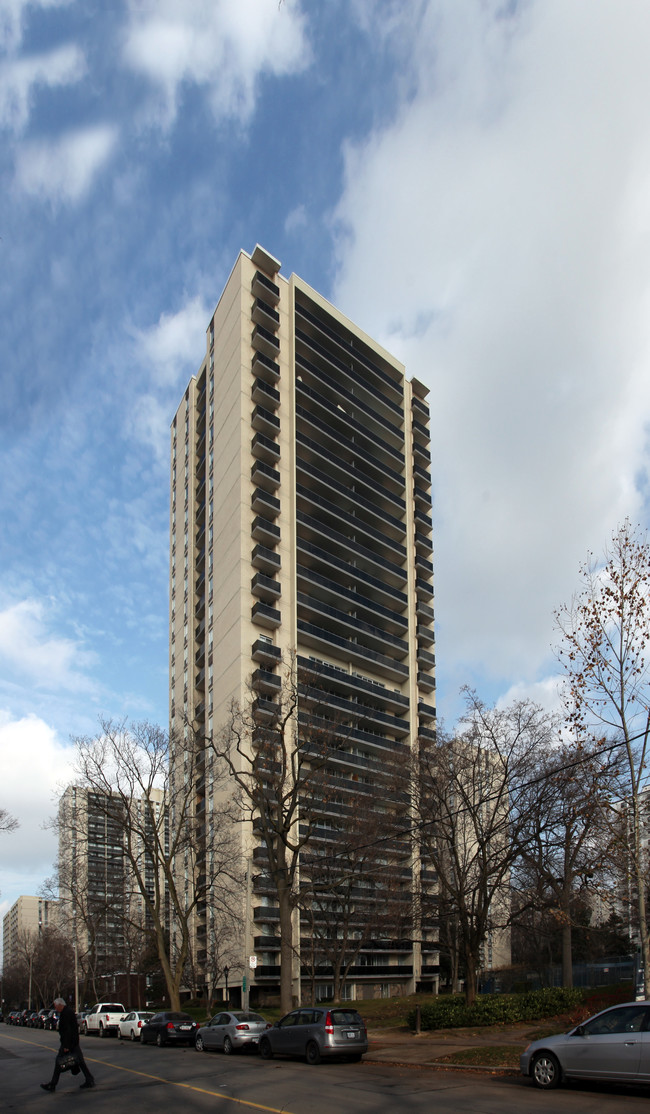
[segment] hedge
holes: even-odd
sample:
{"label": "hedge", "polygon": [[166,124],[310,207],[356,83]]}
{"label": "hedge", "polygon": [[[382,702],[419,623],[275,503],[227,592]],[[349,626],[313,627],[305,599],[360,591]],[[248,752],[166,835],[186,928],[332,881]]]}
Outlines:
{"label": "hedge", "polygon": [[[467,1006],[463,996],[443,996],[421,1007],[421,1029],[426,1030],[487,1025],[503,1022],[531,1021],[556,1015],[571,1009],[583,1001],[583,991],[573,988],[547,988],[518,994],[479,995],[472,1007]],[[410,1010],[407,1016],[407,1024],[414,1029],[416,1022],[416,1010]]]}

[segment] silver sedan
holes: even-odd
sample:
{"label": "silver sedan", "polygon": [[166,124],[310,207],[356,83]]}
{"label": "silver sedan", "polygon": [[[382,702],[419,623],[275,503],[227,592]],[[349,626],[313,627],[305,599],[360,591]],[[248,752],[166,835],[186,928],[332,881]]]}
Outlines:
{"label": "silver sedan", "polygon": [[564,1080],[572,1078],[581,1079],[650,1083],[650,1001],[628,1003],[605,1010],[565,1033],[552,1036],[531,1043],[520,1057],[520,1068],[523,1074],[531,1077],[536,1086],[546,1090],[556,1087]]}
{"label": "silver sedan", "polygon": [[198,1030],[195,1043],[198,1050],[203,1051],[220,1048],[225,1054],[231,1054],[247,1046],[257,1048],[261,1034],[270,1026],[260,1014],[248,1011],[232,1011],[216,1014],[209,1023]]}

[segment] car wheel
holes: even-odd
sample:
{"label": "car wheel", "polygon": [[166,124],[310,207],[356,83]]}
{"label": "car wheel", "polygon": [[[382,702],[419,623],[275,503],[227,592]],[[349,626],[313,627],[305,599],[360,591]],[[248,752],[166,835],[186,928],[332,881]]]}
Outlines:
{"label": "car wheel", "polygon": [[140,1043],[142,1044],[146,1043],[143,1032],[141,1030],[140,1037]]}
{"label": "car wheel", "polygon": [[156,1043],[159,1048],[164,1046],[164,1042],[162,1034],[160,1031],[157,1035],[156,1039]]}
{"label": "car wheel", "polygon": [[261,1039],[259,1047],[260,1056],[264,1059],[269,1060],[273,1058],[274,1054],[271,1044],[267,1037]]}
{"label": "car wheel", "polygon": [[197,1036],[195,1042],[195,1048],[200,1052],[205,1051],[205,1048],[203,1039],[201,1036]]}
{"label": "car wheel", "polygon": [[130,1038],[131,1042],[136,1040],[135,1030],[132,1028],[130,1031]]}
{"label": "car wheel", "polygon": [[104,1038],[106,1034],[105,1030],[102,1024],[100,1024],[99,1029],[99,1036],[100,1038]]}
{"label": "car wheel", "polygon": [[552,1053],[543,1051],[536,1054],[533,1058],[531,1066],[531,1075],[536,1086],[542,1089],[551,1089],[555,1088],[559,1085],[561,1078],[561,1071],[559,1063],[557,1059]]}
{"label": "car wheel", "polygon": [[310,1041],[306,1047],[306,1059],[308,1064],[313,1065],[319,1064],[321,1060],[321,1053],[319,1047],[314,1041]]}
{"label": "car wheel", "polygon": [[116,1035],[118,1040],[121,1040],[122,1038],[122,1034],[120,1029],[118,1028]]}
{"label": "car wheel", "polygon": [[230,1056],[233,1052],[233,1047],[231,1039],[227,1036],[225,1036],[223,1044],[223,1053]]}

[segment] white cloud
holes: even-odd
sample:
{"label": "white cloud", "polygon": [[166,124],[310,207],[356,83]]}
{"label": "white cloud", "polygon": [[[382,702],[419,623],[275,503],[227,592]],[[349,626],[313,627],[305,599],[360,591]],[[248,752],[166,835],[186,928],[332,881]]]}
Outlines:
{"label": "white cloud", "polygon": [[51,634],[49,628],[50,615],[44,603],[34,599],[27,599],[8,606],[0,612],[0,661],[4,662],[5,674],[14,675],[21,679],[28,679],[37,689],[57,691],[88,692],[95,688],[84,672],[94,661],[94,656],[83,649],[79,642]]}
{"label": "white cloud", "polygon": [[67,133],[55,141],[40,140],[24,144],[18,151],[16,159],[16,185],[22,192],[56,204],[78,202],[90,189],[95,177],[110,157],[118,141],[118,129],[109,125],[101,125]]}
{"label": "white cloud", "polygon": [[14,833],[0,834],[0,890],[2,897],[1,915],[22,894],[36,894],[47,877],[51,875],[57,852],[56,837],[52,831],[43,827],[56,812],[56,803],[63,787],[73,780],[74,748],[63,743],[52,728],[44,721],[32,715],[17,719],[0,710],[0,804],[19,820],[20,826]]}
{"label": "white cloud", "polygon": [[278,75],[300,71],[308,62],[308,52],[299,5],[295,0],[286,0],[279,5],[273,0],[204,0],[187,0],[180,6],[176,0],[160,0],[153,9],[144,7],[136,0],[130,0],[130,24],[125,35],[124,57],[130,67],[148,77],[160,91],[159,122],[168,125],[174,118],[182,84],[193,84],[207,88],[216,119],[232,117],[246,121],[253,112],[256,81],[264,73]]}
{"label": "white cloud", "polygon": [[145,330],[140,330],[135,333],[139,359],[150,368],[152,380],[161,384],[177,387],[181,380],[197,370],[205,348],[205,335],[210,312],[203,298],[197,295],[190,299],[175,313],[163,313],[155,326]]}
{"label": "white cloud", "polygon": [[8,61],[0,71],[0,126],[19,132],[26,126],[34,91],[40,87],[52,88],[77,82],[85,75],[86,65],[84,56],[80,49],[72,44],[45,54]]}
{"label": "white cloud", "polygon": [[558,0],[540,0],[524,5],[429,2],[417,27],[406,14],[395,50],[403,54],[410,34],[409,85],[393,123],[346,152],[345,188],[337,212],[340,260],[335,302],[407,363],[407,373],[429,384],[435,493],[438,655],[450,672],[481,669],[494,676],[532,678],[548,664],[554,608],[570,595],[588,547],[598,551],[626,512],[636,517],[643,507],[637,479],[647,473],[647,428],[650,417],[650,263],[650,162],[645,107],[650,99],[646,46],[650,35],[650,6],[633,0],[623,8],[608,0],[568,5]]}

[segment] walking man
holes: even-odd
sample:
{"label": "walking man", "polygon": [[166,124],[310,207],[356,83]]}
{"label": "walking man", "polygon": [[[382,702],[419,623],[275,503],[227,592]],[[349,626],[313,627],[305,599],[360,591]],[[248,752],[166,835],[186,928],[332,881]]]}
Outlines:
{"label": "walking man", "polygon": [[[57,998],[53,1003],[54,1007],[59,1013],[58,1027],[60,1042],[60,1047],[57,1056],[64,1053],[74,1053],[80,1070],[84,1073],[85,1080],[80,1089],[92,1088],[95,1082],[85,1062],[79,1042],[79,1033],[75,1010],[61,998]],[[59,1067],[57,1058],[51,1082],[40,1085],[43,1090],[51,1092],[55,1090],[61,1073]]]}

